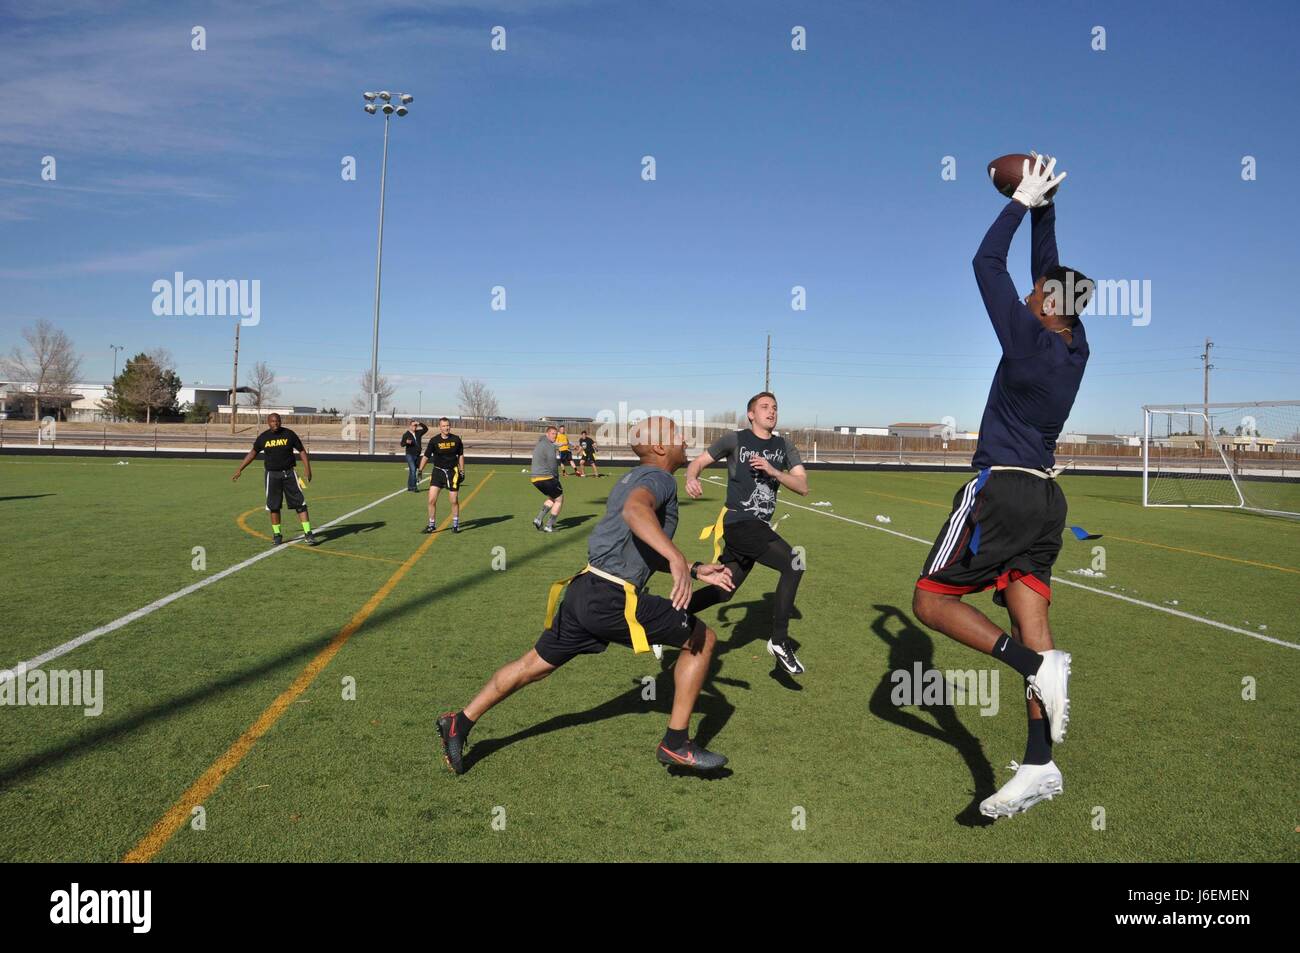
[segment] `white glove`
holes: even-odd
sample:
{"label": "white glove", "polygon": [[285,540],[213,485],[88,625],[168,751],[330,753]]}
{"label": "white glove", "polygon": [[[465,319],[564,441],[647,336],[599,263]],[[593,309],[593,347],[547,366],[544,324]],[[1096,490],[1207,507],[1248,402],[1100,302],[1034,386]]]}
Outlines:
{"label": "white glove", "polygon": [[1050,204],[1051,200],[1047,194],[1058,186],[1066,177],[1067,173],[1063,172],[1056,176],[1052,175],[1056,162],[1055,157],[1051,157],[1044,168],[1044,157],[1033,152],[1033,165],[1032,170],[1030,160],[1024,162],[1021,182],[1012,197],[1017,201],[1029,208],[1041,207]]}

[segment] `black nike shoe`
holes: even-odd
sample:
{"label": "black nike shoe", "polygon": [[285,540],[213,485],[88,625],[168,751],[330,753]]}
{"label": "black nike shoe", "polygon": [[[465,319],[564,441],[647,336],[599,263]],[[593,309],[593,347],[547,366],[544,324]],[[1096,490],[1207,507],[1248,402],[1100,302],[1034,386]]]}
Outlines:
{"label": "black nike shoe", "polygon": [[455,734],[456,712],[448,712],[437,719],[437,729],[441,743],[444,761],[453,773],[459,775],[464,773],[463,757],[465,741],[464,736]]}
{"label": "black nike shoe", "polygon": [[283,539],[281,535],[277,534],[273,534],[271,546],[273,547],[281,545],[283,543]]}
{"label": "black nike shoe", "polygon": [[320,541],[313,533],[309,532],[304,535],[304,543],[309,546],[315,546],[319,545]]}
{"label": "black nike shoe", "polygon": [[767,643],[767,651],[774,656],[781,667],[790,675],[796,675],[803,674],[805,670],[796,656],[793,644],[787,639],[780,642],[769,639]]}
{"label": "black nike shoe", "polygon": [[452,530],[453,534],[457,534],[461,531],[458,523],[453,523]]}
{"label": "black nike shoe", "polygon": [[424,534],[429,534],[434,533],[436,529],[435,524],[429,523],[420,531]]}
{"label": "black nike shoe", "polygon": [[704,749],[691,740],[687,740],[680,749],[669,749],[661,742],[657,749],[656,755],[659,762],[666,765],[686,768],[698,771],[709,771],[716,770],[726,765],[729,760],[724,756]]}

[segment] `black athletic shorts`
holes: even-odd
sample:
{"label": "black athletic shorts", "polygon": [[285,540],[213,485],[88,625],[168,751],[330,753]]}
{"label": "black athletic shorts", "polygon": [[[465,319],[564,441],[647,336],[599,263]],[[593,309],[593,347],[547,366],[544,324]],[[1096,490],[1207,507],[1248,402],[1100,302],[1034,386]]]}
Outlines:
{"label": "black athletic shorts", "polygon": [[583,463],[595,465],[595,455],[594,450],[593,452],[585,453],[582,455]]}
{"label": "black athletic shorts", "polygon": [[1056,481],[1021,471],[984,469],[954,495],[953,509],[927,558],[916,587],[929,591],[958,595],[995,588],[994,602],[1005,606],[1002,591],[1019,579],[1050,602],[1051,571],[1060,550],[1067,512],[1066,498]]}
{"label": "black athletic shorts", "polygon": [[568,450],[560,451],[559,456],[560,462],[565,465],[571,465],[572,461],[572,453]]}
{"label": "black athletic shorts", "polygon": [[533,482],[534,487],[550,499],[554,500],[562,495],[562,488],[558,478],[553,477]]}
{"label": "black athletic shorts", "polygon": [[295,511],[300,511],[306,508],[305,497],[298,483],[295,470],[291,468],[286,470],[266,470],[266,509],[270,512],[277,512],[281,510],[282,498]]}
{"label": "black athletic shorts", "polygon": [[723,546],[720,562],[739,565],[747,572],[766,551],[771,542],[775,540],[784,542],[768,522],[762,519],[740,519],[731,523],[723,523]]}
{"label": "black athletic shorts", "polygon": [[430,487],[444,488],[450,491],[459,491],[461,480],[459,470],[454,467],[448,469],[432,466],[430,476]]}
{"label": "black athletic shorts", "polygon": [[[543,631],[535,646],[536,651],[547,663],[559,667],[577,655],[602,653],[611,642],[631,647],[631,634],[624,616],[626,593],[620,585],[586,572],[574,579],[569,585],[550,628]],[[680,647],[686,643],[701,623],[688,611],[675,609],[668,598],[641,592],[637,598],[636,618],[644,628],[649,643]]]}

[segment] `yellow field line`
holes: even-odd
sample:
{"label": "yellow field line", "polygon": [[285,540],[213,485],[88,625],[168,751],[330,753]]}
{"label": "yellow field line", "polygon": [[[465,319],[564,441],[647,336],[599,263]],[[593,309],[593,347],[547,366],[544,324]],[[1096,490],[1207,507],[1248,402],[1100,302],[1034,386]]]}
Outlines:
{"label": "yellow field line", "polygon": [[1112,539],[1188,554],[1226,561],[1295,574],[1300,574],[1300,569],[1293,568],[1249,560],[1213,553],[1177,547],[1115,535],[1108,534]]}
{"label": "yellow field line", "polygon": [[942,509],[950,509],[950,505],[898,495],[890,494],[872,490],[865,490],[866,494],[884,497],[897,500],[910,502]]}
{"label": "yellow field line", "polygon": [[[367,601],[351,619],[309,663],[285,691],[266,708],[257,719],[181,796],[140,841],[123,857],[123,862],[142,863],[152,860],[189,818],[193,807],[200,805],[215,792],[225,778],[242,760],[261,737],[275,724],[294,701],[302,695],[320,673],[388,596],[407,573],[443,533],[429,536]],[[462,503],[462,507],[468,505],[496,472],[491,470]],[[445,529],[451,520],[449,516],[439,529]]]}
{"label": "yellow field line", "polygon": [[[305,547],[300,547],[317,554],[330,555],[382,562],[400,565],[402,561],[385,557],[372,556],[333,549],[325,549]],[[261,507],[251,509],[239,515],[236,520],[238,526],[244,531],[255,537],[265,540],[270,542],[271,537],[251,528],[246,521],[248,517],[254,513],[264,511]]]}
{"label": "yellow field line", "polygon": [[[1255,561],[1214,553],[1189,549],[1111,534],[1105,534],[1109,538],[1120,541],[1187,554],[1225,561],[1294,574],[1300,574],[1300,569]],[[950,505],[885,493],[879,491],[867,490],[867,494],[895,499],[948,510]]]}

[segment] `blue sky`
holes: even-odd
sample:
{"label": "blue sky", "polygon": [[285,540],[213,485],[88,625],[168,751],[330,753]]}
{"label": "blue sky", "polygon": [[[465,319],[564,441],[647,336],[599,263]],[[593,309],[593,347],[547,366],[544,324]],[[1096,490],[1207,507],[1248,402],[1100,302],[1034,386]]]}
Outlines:
{"label": "blue sky", "polygon": [[[186,382],[229,383],[232,322],[220,317],[155,317],[151,283],[181,270],[187,277],[261,280],[261,323],[242,332],[241,368],[263,359],[277,370],[286,402],[345,407],[369,361],[382,119],[362,113],[362,89],[412,92],[412,114],[392,123],[380,359],[402,409],[452,413],[459,375],[486,379],[508,415],[583,414],[619,406],[732,411],[762,385],[764,336],[773,334],[773,381],[786,423],[866,424],[953,416],[961,427],[976,427],[998,352],[969,269],[973,251],[1003,202],[983,176],[986,159],[1032,148],[1057,155],[1069,175],[1057,202],[1062,259],[1095,277],[1151,281],[1151,324],[1095,316],[1088,324],[1093,357],[1070,422],[1072,430],[1133,432],[1143,403],[1199,400],[1201,342],[1214,338],[1213,400],[1294,399],[1300,359],[1297,307],[1284,284],[1297,270],[1297,3],[1042,3],[998,22],[982,4],[465,2],[286,5],[85,2],[0,3],[0,350],[9,350],[24,325],[46,317],[74,337],[88,379],[108,379],[116,343],[132,352],[167,346]],[[1013,245],[1013,277],[1028,284],[1027,234]],[[807,27],[807,53],[790,50],[792,26]],[[57,181],[40,180],[42,156],[57,158]],[[207,51],[189,49],[193,25],[206,27]],[[493,26],[506,27],[507,52],[489,49]],[[657,181],[641,180],[641,156],[656,157]],[[807,288],[807,311],[790,309],[792,286]],[[506,287],[507,311],[490,310],[494,285]],[[345,155],[357,157],[357,181],[340,178]],[[1240,177],[1245,155],[1257,159],[1257,181]],[[1106,51],[1090,49],[1095,25],[1106,28]],[[957,179],[941,179],[943,157],[956,157]]]}

